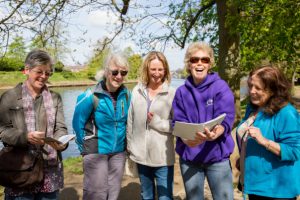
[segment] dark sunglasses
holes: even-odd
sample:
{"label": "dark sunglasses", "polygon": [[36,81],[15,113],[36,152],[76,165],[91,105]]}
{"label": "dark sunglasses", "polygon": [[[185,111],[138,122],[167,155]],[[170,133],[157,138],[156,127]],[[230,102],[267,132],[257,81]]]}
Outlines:
{"label": "dark sunglasses", "polygon": [[194,64],[199,62],[200,61],[205,64],[211,63],[210,62],[210,58],[208,57],[191,57],[189,61]]}
{"label": "dark sunglasses", "polygon": [[120,72],[121,76],[126,76],[128,72],[129,71],[121,70],[122,71],[116,70],[111,70],[111,74],[114,76],[117,76]]}

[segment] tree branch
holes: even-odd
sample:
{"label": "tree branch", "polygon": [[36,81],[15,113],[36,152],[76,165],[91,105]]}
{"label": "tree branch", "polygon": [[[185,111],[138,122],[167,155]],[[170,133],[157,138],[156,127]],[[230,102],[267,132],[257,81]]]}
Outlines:
{"label": "tree branch", "polygon": [[197,13],[194,17],[190,22],[188,27],[186,29],[185,36],[184,34],[183,41],[180,43],[182,44],[181,47],[184,48],[186,41],[192,28],[195,24],[198,19],[202,13],[203,12],[207,9],[208,9],[213,6],[216,2],[217,1],[213,0],[211,2],[204,6],[200,9],[199,9]]}

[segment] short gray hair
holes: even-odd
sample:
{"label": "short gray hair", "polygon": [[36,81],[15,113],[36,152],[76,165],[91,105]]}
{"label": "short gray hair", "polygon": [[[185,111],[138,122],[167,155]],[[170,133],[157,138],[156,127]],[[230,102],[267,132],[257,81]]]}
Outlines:
{"label": "short gray hair", "polygon": [[128,70],[129,69],[129,65],[127,59],[121,52],[116,52],[118,53],[109,53],[106,58],[104,62],[103,71],[104,69],[104,75],[106,78],[108,71],[109,73],[110,68],[113,64],[119,66],[124,67]]}
{"label": "short gray hair", "polygon": [[48,53],[47,52],[43,50],[35,49],[28,53],[28,54],[25,60],[25,66],[31,69],[37,66],[44,65],[50,66],[51,70],[52,69],[53,63],[52,59]]}

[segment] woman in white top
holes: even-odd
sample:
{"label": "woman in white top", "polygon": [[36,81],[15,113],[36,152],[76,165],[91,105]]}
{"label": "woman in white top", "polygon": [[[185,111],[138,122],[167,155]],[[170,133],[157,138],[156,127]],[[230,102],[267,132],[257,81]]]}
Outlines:
{"label": "woman in white top", "polygon": [[142,199],[155,199],[155,180],[158,199],[173,199],[173,187],[174,165],[175,160],[174,145],[171,127],[172,111],[172,103],[175,93],[175,89],[169,86],[171,77],[169,67],[165,56],[160,52],[153,51],[148,54],[143,62],[141,78],[141,82],[133,89],[131,103],[128,113],[128,121],[127,148],[131,159],[137,163],[139,176],[141,184],[141,195]]}

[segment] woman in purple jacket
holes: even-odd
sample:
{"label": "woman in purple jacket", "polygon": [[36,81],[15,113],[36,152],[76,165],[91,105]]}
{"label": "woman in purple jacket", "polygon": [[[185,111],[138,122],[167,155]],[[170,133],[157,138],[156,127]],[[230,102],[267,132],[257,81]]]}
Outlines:
{"label": "woman in purple jacket", "polygon": [[204,179],[207,178],[214,200],[232,200],[233,196],[232,173],[229,159],[234,147],[234,142],[231,135],[231,131],[234,120],[235,113],[234,106],[234,96],[227,83],[219,77],[217,73],[209,72],[214,64],[214,55],[213,50],[208,44],[200,42],[195,42],[190,45],[186,52],[184,62],[187,71],[190,75],[182,86],[177,89],[173,104],[174,113],[173,124],[177,121],[193,123],[202,123],[210,120],[226,112],[226,117],[221,124],[216,126],[211,130],[205,128],[205,132],[196,132],[194,140],[188,140],[177,137],[176,150],[180,157],[180,166],[186,192],[187,200],[204,199]]}

